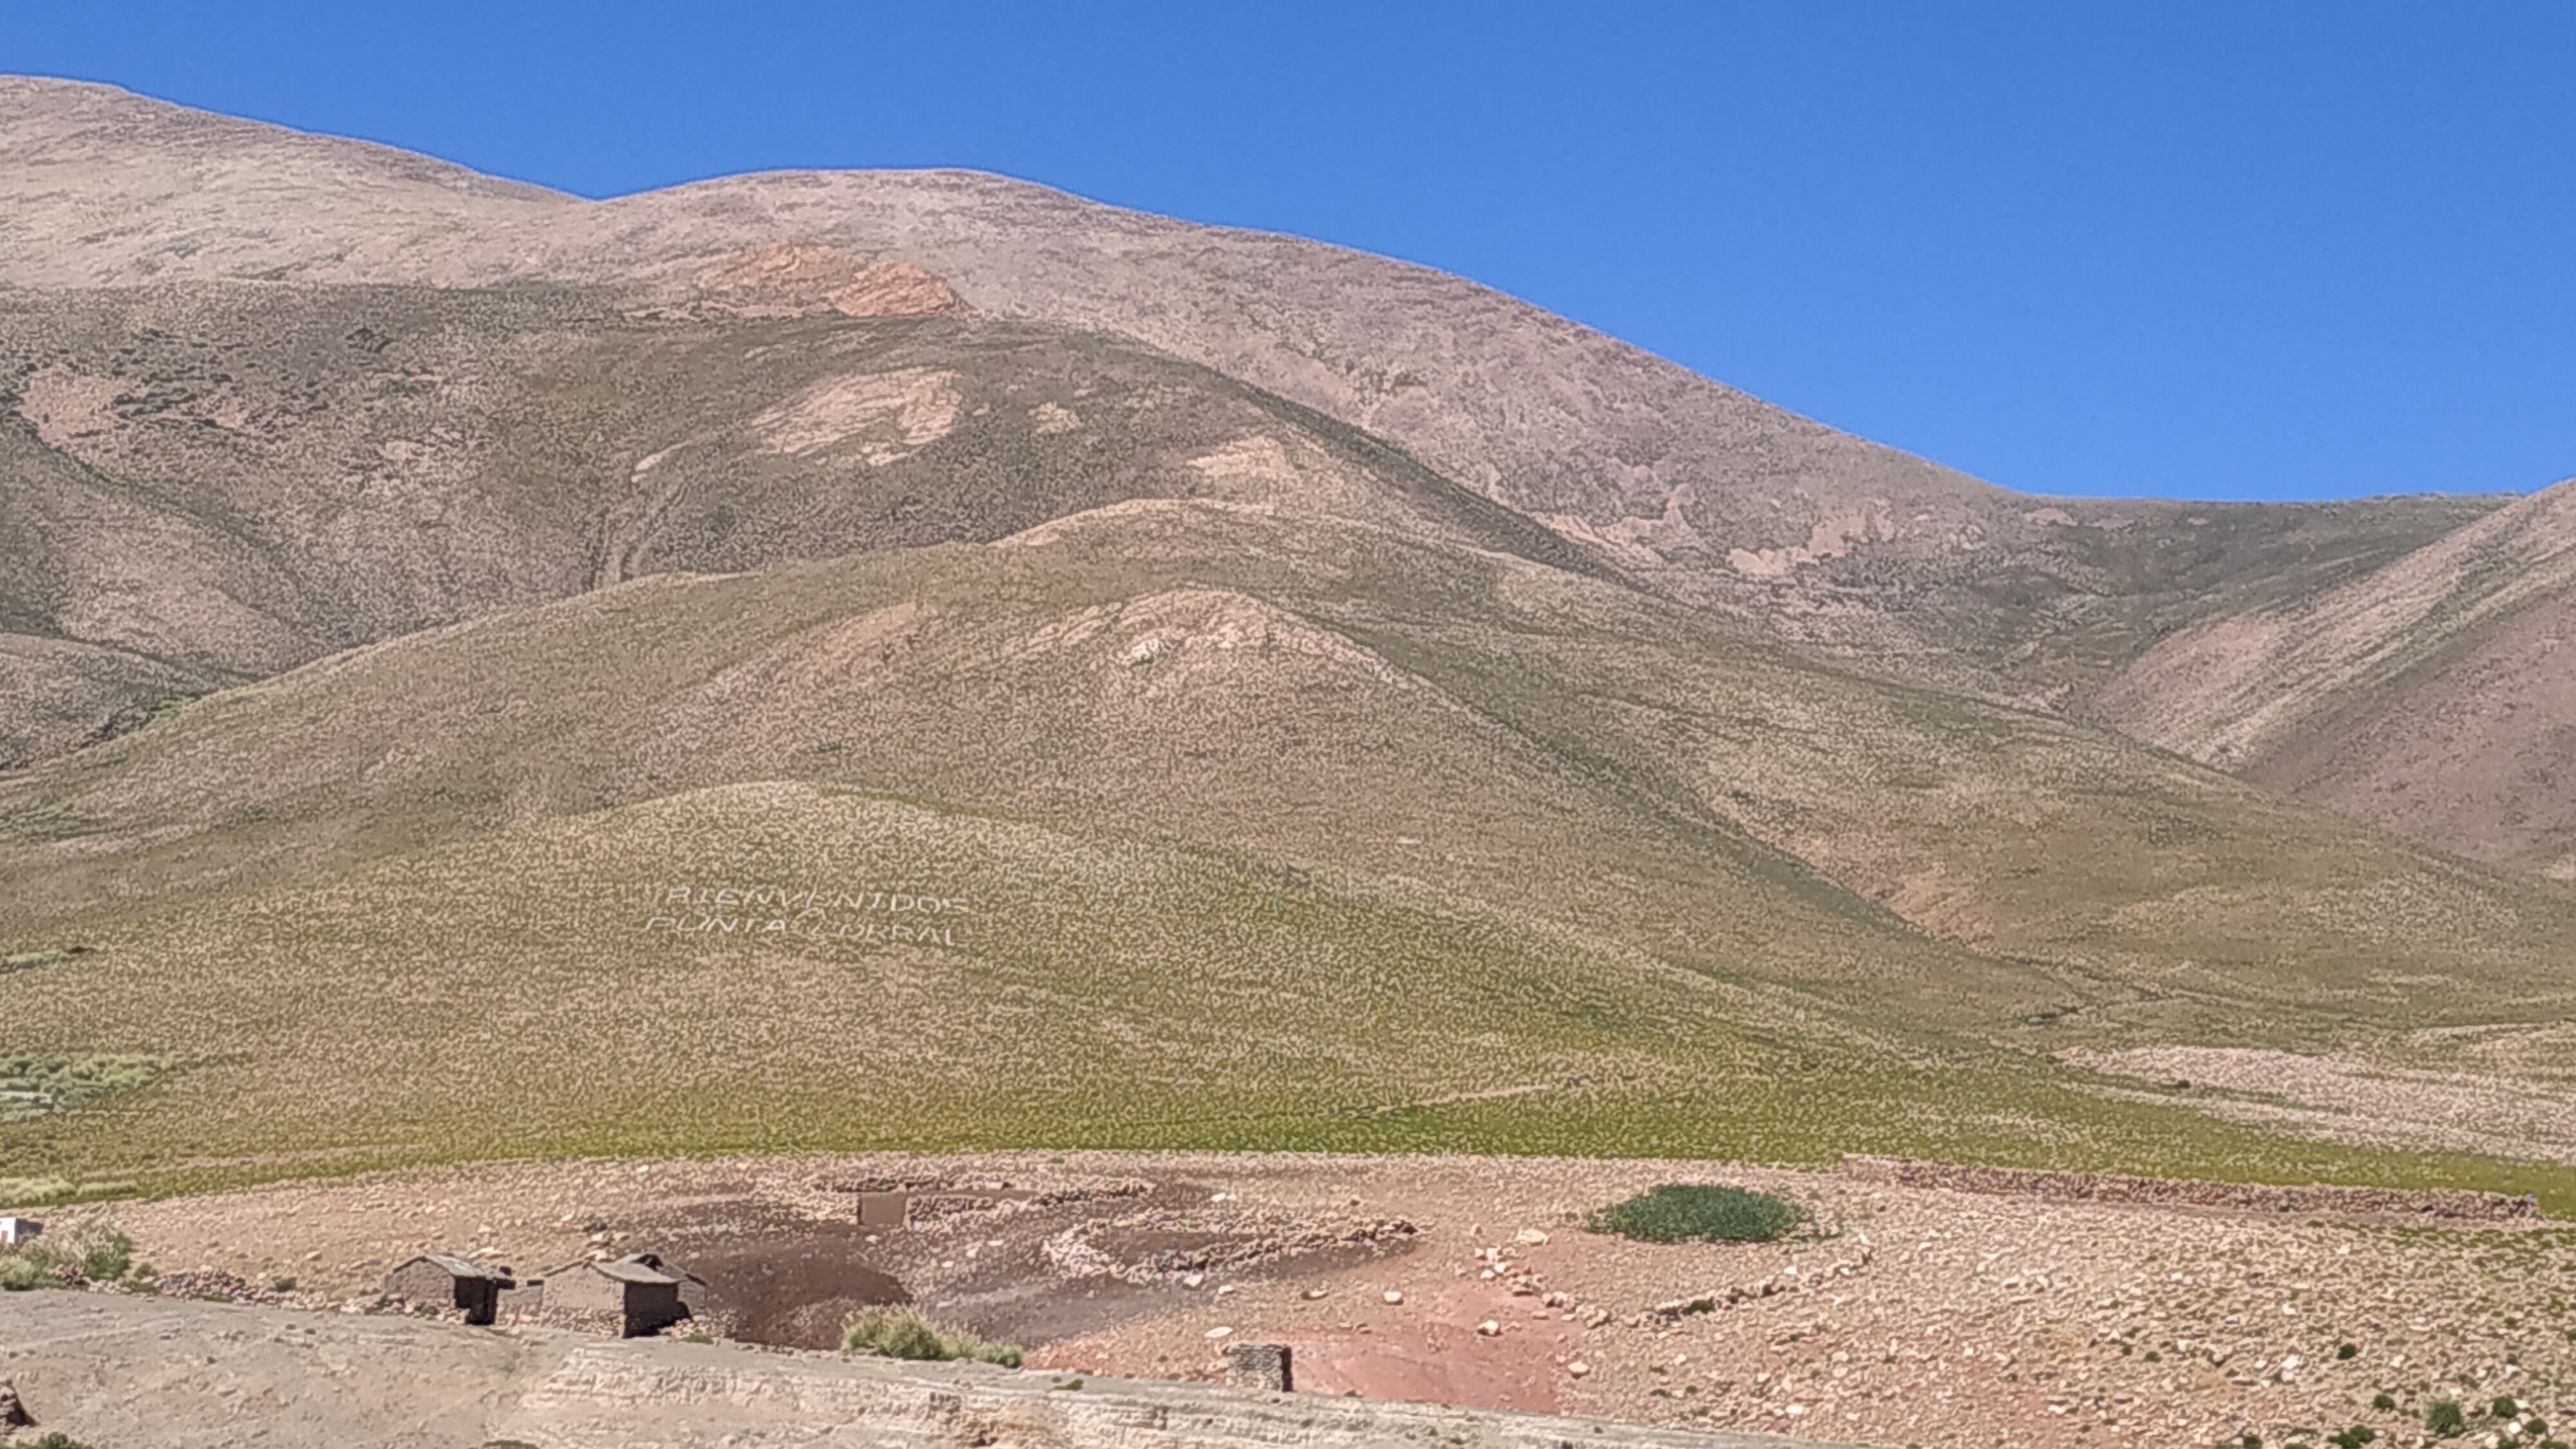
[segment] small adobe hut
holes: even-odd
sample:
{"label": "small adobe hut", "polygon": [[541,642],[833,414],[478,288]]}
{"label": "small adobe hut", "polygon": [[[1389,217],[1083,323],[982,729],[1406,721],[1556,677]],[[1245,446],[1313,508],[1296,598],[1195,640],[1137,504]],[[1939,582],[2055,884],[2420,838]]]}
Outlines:
{"label": "small adobe hut", "polygon": [[548,1272],[543,1281],[542,1310],[547,1315],[604,1319],[615,1324],[621,1336],[634,1337],[653,1333],[691,1316],[682,1288],[697,1286],[689,1275],[665,1268],[657,1258],[647,1254],[609,1261],[579,1261]]}
{"label": "small adobe hut", "polygon": [[494,1324],[500,1292],[514,1285],[507,1274],[458,1257],[433,1254],[414,1258],[393,1269],[386,1277],[384,1291],[417,1304],[449,1304],[463,1311],[468,1324],[485,1325]]}

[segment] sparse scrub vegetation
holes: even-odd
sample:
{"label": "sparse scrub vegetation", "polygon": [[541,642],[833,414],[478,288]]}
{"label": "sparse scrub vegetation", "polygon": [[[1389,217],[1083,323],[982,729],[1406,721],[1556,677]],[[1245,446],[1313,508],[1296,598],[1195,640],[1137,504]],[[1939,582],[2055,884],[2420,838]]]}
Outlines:
{"label": "sparse scrub vegetation", "polygon": [[78,1107],[96,1099],[147,1086],[167,1068],[164,1059],[135,1055],[48,1055],[23,1052],[0,1057],[0,1122]]}
{"label": "sparse scrub vegetation", "polygon": [[2427,1404],[2425,1412],[2425,1425],[2427,1432],[2438,1438],[2455,1438],[2467,1433],[2468,1419],[2463,1407],[2457,1400],[2438,1399]]}
{"label": "sparse scrub vegetation", "polygon": [[92,1283],[113,1285],[128,1281],[136,1269],[131,1238],[112,1227],[96,1224],[60,1238],[48,1234],[0,1251],[0,1290],[14,1291]]}
{"label": "sparse scrub vegetation", "polygon": [[[331,671],[223,694],[127,747],[117,776],[56,802],[48,774],[25,806],[113,820],[123,790],[187,788],[198,738],[253,751],[344,752],[328,725],[350,708],[420,710],[421,785],[369,840],[448,843],[289,884],[259,884],[305,816],[206,819],[187,857],[241,893],[81,923],[119,976],[112,994],[87,970],[14,972],[4,983],[15,1045],[75,1056],[97,1041],[144,1045],[189,1068],[115,1114],[56,1111],[1,1131],[20,1171],[137,1177],[149,1192],[238,1181],[261,1170],[174,1164],[256,1158],[274,1175],[478,1157],[749,1149],[1070,1145],[1667,1154],[1820,1164],[1849,1151],[2180,1176],[2522,1187],[2576,1205],[2576,1174],[2464,1156],[2305,1143],[2129,1094],[1978,1037],[2001,1001],[2066,995],[2054,975],[2015,958],[2143,899],[2246,903],[2176,866],[2082,900],[2025,884],[1993,954],[1964,951],[1719,826],[1634,808],[1640,791],[1689,817],[1717,778],[1784,780],[1781,750],[1850,760],[1852,771],[1728,813],[1911,841],[1963,881],[2042,882],[2069,848],[2095,883],[2168,858],[2136,840],[2125,811],[2175,812],[2233,846],[2186,852],[2228,882],[2342,851],[2372,881],[2413,869],[2377,837],[2302,815],[2291,838],[2231,836],[2229,795],[2169,799],[2167,769],[2060,725],[1818,674],[1707,634],[1703,620],[1537,567],[1222,513],[1178,525],[1142,563],[1124,536],[975,553],[911,550],[657,587],[619,604],[661,647],[648,666],[602,670],[601,605],[583,599],[384,646]],[[998,661],[922,690],[779,700],[779,717],[839,722],[701,751],[678,780],[636,764],[704,678],[872,618],[919,609],[922,658]],[[853,881],[928,883],[977,903],[960,950],[646,934],[653,885]],[[1305,641],[1271,660],[1286,680],[1214,679],[1228,719],[1284,723],[1225,727],[1223,788],[1176,794],[1142,762],[1172,722],[1098,694],[1129,633],[1206,630],[1215,608]],[[2279,959],[2492,975],[2509,956],[2266,907],[2260,932],[2224,912],[2181,927],[2210,1001],[2249,989],[2295,1028]],[[2009,783],[1977,761],[1998,730],[2101,785],[2115,817],[2068,824],[2075,845],[1961,828],[1938,798],[1885,805],[1859,748]],[[676,1012],[703,1015],[713,1056],[650,1050],[608,1031],[592,1009],[601,981],[685,982]],[[1327,806],[1373,800],[1435,838],[1485,840],[1492,858],[1470,870],[1415,849],[1298,879],[1358,827]],[[1707,697],[1806,700],[1789,719],[1691,735],[1712,776],[1681,773],[1635,735],[1634,712],[1688,722]],[[526,1027],[492,1041],[469,1085],[437,1067],[457,1023],[384,1007],[429,981],[452,1000],[509,1000]],[[584,780],[531,825],[484,835],[503,778]],[[852,1110],[881,1080],[862,1059],[909,1072],[915,1107],[898,1123]],[[616,1095],[553,1091],[566,1051],[636,1084]],[[1409,598],[1454,628],[1399,628],[1346,598]],[[0,839],[0,875],[37,870],[0,912],[44,895],[49,864]],[[446,712],[488,691],[541,702],[534,717]],[[2245,987],[2208,940],[2261,940]],[[2104,960],[2159,960],[2173,939],[2106,943]],[[1026,789],[1033,759],[1063,768],[1072,795]],[[967,810],[848,794],[853,777]],[[1075,627],[1102,630],[1099,659],[1051,644]],[[1505,721],[1516,744],[1501,759],[1468,717]],[[952,691],[1014,704],[962,715],[939,704]],[[363,792],[311,806],[375,819]],[[2084,1030],[2081,1011],[2040,1028],[2052,1045]],[[729,784],[790,767],[813,784]],[[1603,619],[1599,632],[1552,624],[1569,607]],[[1349,706],[1309,720],[1309,685]],[[1190,668],[1235,665],[1184,647]]]}
{"label": "sparse scrub vegetation", "polygon": [[1769,1194],[1725,1186],[1673,1184],[1658,1187],[1596,1213],[1587,1224],[1595,1231],[1654,1243],[1704,1242],[1769,1243],[1812,1228],[1813,1214],[1803,1206]]}
{"label": "sparse scrub vegetation", "polygon": [[44,1206],[70,1200],[81,1193],[79,1186],[67,1179],[52,1177],[31,1178],[0,1178],[0,1206],[22,1208]]}
{"label": "sparse scrub vegetation", "polygon": [[[330,881],[100,929],[89,939],[150,984],[114,998],[118,1038],[191,1051],[189,1068],[110,1111],[56,1111],[2,1128],[13,1159],[91,1197],[111,1178],[158,1194],[289,1175],[473,1158],[757,1150],[787,1143],[837,1150],[1003,1146],[1552,1153],[1829,1163],[1846,1151],[2238,1180],[2348,1180],[2398,1186],[2505,1184],[2576,1202],[2566,1174],[2466,1157],[2299,1143],[2174,1107],[2077,1090],[2046,1062],[1917,1037],[1895,1053],[1815,1002],[1712,984],[1512,919],[1294,880],[1265,865],[801,786],[760,784],[674,797],[379,865]],[[717,883],[916,880],[975,902],[971,939],[955,951],[816,942],[791,959],[732,941],[647,939],[634,880]],[[722,1052],[659,1051],[586,1006],[603,980],[666,979],[691,983],[676,1010],[722,1024]],[[523,1001],[542,1024],[488,1042],[470,1081],[439,1069],[454,1025],[436,1013],[387,1012],[386,999],[433,975],[455,998]],[[98,997],[64,975],[12,975],[12,1009],[71,1041],[99,1029]],[[635,1092],[555,1091],[567,1051],[618,1072]],[[915,1085],[901,1121],[850,1110],[896,1068]],[[230,1153],[277,1166],[176,1169],[171,1164]],[[771,1063],[784,1089],[748,1090],[745,1062]],[[888,971],[914,985],[887,998]]]}
{"label": "sparse scrub vegetation", "polygon": [[851,1317],[844,1330],[842,1345],[844,1352],[871,1351],[899,1359],[935,1361],[969,1360],[1017,1369],[1023,1360],[1022,1351],[1015,1345],[988,1342],[970,1333],[939,1323],[914,1306],[899,1305],[865,1309]]}

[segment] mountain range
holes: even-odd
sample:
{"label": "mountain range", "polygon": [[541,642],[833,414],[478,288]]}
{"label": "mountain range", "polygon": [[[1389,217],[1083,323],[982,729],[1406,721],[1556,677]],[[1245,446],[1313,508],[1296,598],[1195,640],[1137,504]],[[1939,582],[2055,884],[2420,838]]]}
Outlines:
{"label": "mountain range", "polygon": [[2251,1124],[2252,1098],[2092,1071],[2101,1052],[2198,1045],[2435,1060],[2563,1018],[2576,899],[2576,776],[2567,776],[2570,492],[2257,506],[2025,496],[1822,426],[1465,280],[1314,243],[1153,218],[978,173],[774,173],[598,202],[73,82],[0,78],[0,1084],[36,1106],[0,1119],[0,1171],[83,1189],[514,1153],[982,1143],[1711,1150],[1794,1161],[1855,1149],[2189,1171],[2561,1184],[2526,1164],[2452,1162]]}

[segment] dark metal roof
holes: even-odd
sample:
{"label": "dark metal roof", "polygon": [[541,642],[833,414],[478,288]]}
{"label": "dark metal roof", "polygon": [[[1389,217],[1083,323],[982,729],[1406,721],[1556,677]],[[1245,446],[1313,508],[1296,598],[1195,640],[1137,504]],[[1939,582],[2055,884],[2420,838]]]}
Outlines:
{"label": "dark metal roof", "polygon": [[591,1264],[594,1269],[610,1277],[624,1281],[647,1284],[677,1284],[681,1279],[636,1259],[621,1259]]}
{"label": "dark metal roof", "polygon": [[555,1278],[590,1269],[615,1280],[644,1284],[678,1284],[684,1279],[636,1257],[611,1260],[578,1260],[550,1270],[544,1277]]}
{"label": "dark metal roof", "polygon": [[454,1277],[466,1279],[487,1279],[508,1284],[511,1280],[507,1274],[472,1261],[444,1254],[424,1254],[407,1261],[397,1268],[396,1272],[420,1262],[431,1263]]}

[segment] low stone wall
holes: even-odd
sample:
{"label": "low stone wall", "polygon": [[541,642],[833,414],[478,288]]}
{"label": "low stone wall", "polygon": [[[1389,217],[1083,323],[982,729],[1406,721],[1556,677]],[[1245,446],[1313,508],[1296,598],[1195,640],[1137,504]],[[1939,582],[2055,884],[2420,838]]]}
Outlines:
{"label": "low stone wall", "polygon": [[1849,1255],[1821,1267],[1789,1265],[1765,1277],[1659,1303],[1634,1320],[1639,1326],[1676,1320],[1681,1317],[1727,1310],[1742,1304],[1827,1286],[1854,1277],[1868,1269],[1874,1260],[1873,1249],[1864,1241]]}
{"label": "low stone wall", "polygon": [[536,1327],[613,1338],[629,1337],[626,1315],[616,1310],[551,1308],[538,1307],[516,1311],[504,1316],[503,1322],[512,1326]]}
{"label": "low stone wall", "polygon": [[2074,1202],[2204,1208],[2253,1213],[2292,1215],[2314,1213],[2425,1218],[2466,1221],[2538,1221],[2542,1215],[2535,1199],[2460,1190],[2415,1190],[2335,1186],[2276,1186],[2145,1178],[2119,1175],[1970,1166],[1881,1157],[1845,1156],[1840,1167],[1845,1176],[1893,1185]]}
{"label": "low stone wall", "polygon": [[[1106,1276],[1141,1286],[1220,1269],[1240,1269],[1335,1248],[1363,1248],[1373,1252],[1391,1251],[1417,1237],[1420,1228],[1404,1218],[1361,1219],[1332,1214],[1312,1218],[1283,1210],[1238,1206],[1229,1208],[1149,1209],[1116,1218],[1094,1218],[1050,1236],[1040,1247],[1046,1260],[1067,1278]],[[1118,1232],[1202,1237],[1206,1240],[1195,1246],[1160,1249],[1136,1260],[1124,1261],[1098,1247],[1096,1238]]]}

